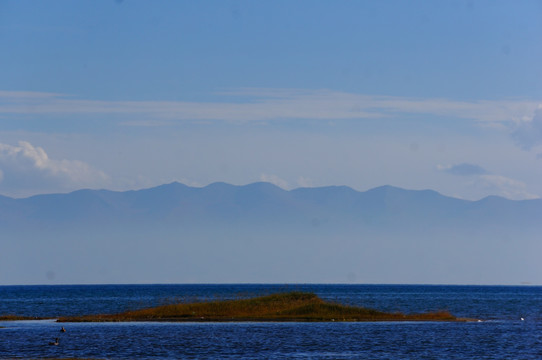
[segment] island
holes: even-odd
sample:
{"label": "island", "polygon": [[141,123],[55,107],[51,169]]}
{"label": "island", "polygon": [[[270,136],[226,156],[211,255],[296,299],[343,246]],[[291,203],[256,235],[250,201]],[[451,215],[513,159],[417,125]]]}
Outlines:
{"label": "island", "polygon": [[171,304],[113,314],[105,314],[59,317],[57,322],[118,322],[141,321],[194,322],[245,322],[249,321],[260,322],[306,322],[359,321],[371,322],[378,321],[467,321],[454,316],[447,311],[430,312],[418,314],[405,314],[397,312],[390,313],[367,308],[343,305],[323,300],[314,293],[296,292],[281,293],[245,299],[224,300]]}

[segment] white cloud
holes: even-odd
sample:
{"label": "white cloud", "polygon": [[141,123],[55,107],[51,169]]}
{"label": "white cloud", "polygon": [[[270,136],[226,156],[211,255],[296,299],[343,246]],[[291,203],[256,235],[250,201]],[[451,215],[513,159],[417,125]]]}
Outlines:
{"label": "white cloud", "polygon": [[108,176],[101,171],[94,169],[86,163],[76,160],[64,160],[51,159],[43,148],[34,146],[27,141],[19,141],[17,146],[0,143],[0,171],[3,175],[0,179],[0,192],[7,195],[16,196],[27,196],[39,193],[63,191],[68,191],[88,187],[101,187],[109,184]]}
{"label": "white cloud", "polygon": [[[225,97],[223,102],[149,101],[102,101],[78,99],[61,94],[29,92],[0,91],[0,115],[31,114],[54,114],[59,116],[77,114],[131,115],[138,118],[125,122],[126,125],[162,125],[168,121],[220,120],[234,122],[261,121],[288,119],[303,119],[326,120],[372,118],[386,117],[400,113],[411,114],[421,114],[469,119],[485,123],[516,122],[524,121],[537,108],[538,102],[523,100],[496,100],[462,101],[434,98],[417,98],[370,95],[324,90],[284,89],[266,89],[251,88],[226,91],[217,94]],[[236,102],[227,100],[232,96],[236,96]],[[242,97],[245,101],[239,101],[238,97]]]}
{"label": "white cloud", "polygon": [[529,150],[534,147],[538,145],[542,145],[542,105],[539,105],[535,112],[533,117],[525,119],[522,121],[518,122],[517,126],[512,135],[518,145],[524,149]]}
{"label": "white cloud", "polygon": [[276,175],[270,175],[263,173],[260,176],[260,181],[267,182],[268,182],[277,186],[283,189],[289,189],[290,187],[288,183],[288,182],[283,179],[282,179]]}
{"label": "white cloud", "polygon": [[306,188],[309,187],[314,187],[312,179],[301,176],[300,176],[297,181],[298,186]]}
{"label": "white cloud", "polygon": [[[185,185],[192,187],[203,187],[206,185],[202,183],[197,181],[191,180],[183,177],[175,181],[177,181]],[[166,183],[168,182],[163,182]]]}
{"label": "white cloud", "polygon": [[500,175],[490,173],[485,169],[479,165],[468,163],[463,163],[455,165],[438,165],[437,169],[451,175],[466,177],[470,179],[469,183],[471,187],[476,188],[478,193],[487,194],[492,194],[504,197],[509,199],[516,200],[532,199],[539,198],[539,196],[528,191],[527,186],[524,182]]}
{"label": "white cloud", "polygon": [[528,192],[526,184],[520,181],[499,175],[487,174],[477,176],[476,185],[485,189],[490,193],[499,195],[509,199],[515,200],[534,199],[540,198],[538,195]]}
{"label": "white cloud", "polygon": [[469,163],[461,163],[461,164],[442,166],[444,165],[437,165],[438,170],[440,170],[453,175],[464,176],[482,175],[488,173],[485,169],[478,165]]}
{"label": "white cloud", "polygon": [[302,177],[303,176],[298,177],[293,186],[290,185],[290,183],[276,175],[262,173],[260,176],[260,181],[268,182],[280,187],[281,188],[286,190],[290,190],[294,187],[314,187],[313,182],[310,178]]}

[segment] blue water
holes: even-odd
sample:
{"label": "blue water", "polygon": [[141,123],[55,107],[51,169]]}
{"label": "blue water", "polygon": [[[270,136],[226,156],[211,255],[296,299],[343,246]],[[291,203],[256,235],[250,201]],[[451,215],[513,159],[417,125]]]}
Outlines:
{"label": "blue water", "polygon": [[[13,314],[45,317],[97,313],[110,313],[177,301],[238,298],[294,290],[312,291],[325,299],[388,311],[418,312],[447,309],[457,316],[481,319],[483,322],[451,323],[426,322],[334,323],[77,323],[58,324],[53,320],[0,322],[0,358],[69,358],[132,359],[225,358],[272,359],[294,358],[341,359],[542,359],[542,287],[370,285],[106,285],[90,286],[0,286],[0,314]],[[58,347],[47,345],[56,337],[60,338]],[[58,331],[62,325],[68,330],[65,334]]]}

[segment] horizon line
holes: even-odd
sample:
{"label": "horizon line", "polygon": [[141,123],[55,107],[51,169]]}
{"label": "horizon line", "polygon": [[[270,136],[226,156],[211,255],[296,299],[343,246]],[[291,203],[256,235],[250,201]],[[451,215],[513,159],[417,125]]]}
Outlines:
{"label": "horizon line", "polygon": [[17,197],[1,194],[0,196],[14,200],[21,200],[44,196],[67,195],[84,191],[102,191],[119,193],[145,191],[165,186],[176,184],[182,185],[189,188],[196,189],[204,189],[212,186],[221,184],[239,188],[259,184],[267,184],[286,192],[290,192],[305,189],[341,188],[347,188],[358,193],[364,193],[383,188],[389,188],[412,192],[433,192],[443,197],[455,199],[468,202],[476,202],[491,198],[497,198],[514,202],[536,200],[541,200],[541,198],[529,199],[521,199],[517,200],[511,199],[496,194],[485,196],[476,200],[472,200],[444,194],[436,190],[428,188],[424,189],[409,189],[388,184],[381,185],[364,190],[359,190],[347,185],[334,185],[312,186],[301,186],[289,189],[286,189],[277,184],[267,181],[257,181],[244,184],[234,184],[223,181],[215,181],[202,186],[193,185],[189,185],[177,180],[153,186],[132,189],[120,190],[115,190],[104,188],[82,188],[65,192],[59,192],[41,193],[28,196]]}

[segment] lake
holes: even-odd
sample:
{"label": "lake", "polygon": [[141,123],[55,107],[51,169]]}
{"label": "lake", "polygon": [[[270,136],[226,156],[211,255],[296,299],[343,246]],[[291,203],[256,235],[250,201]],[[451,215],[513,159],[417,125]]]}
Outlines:
{"label": "lake", "polygon": [[[0,286],[0,314],[12,314],[45,317],[99,313],[110,313],[180,301],[215,299],[232,299],[295,290],[314,292],[324,299],[386,311],[421,312],[436,310],[448,310],[457,317],[481,318],[482,322],[452,323],[431,322],[305,323],[156,323],[146,322],[124,323],[70,323],[60,324],[52,320],[0,322],[0,358],[75,358],[142,359],[215,358],[279,359],[288,358],[345,359],[388,359],[392,358],[413,359],[538,359],[542,358],[542,287],[526,286],[364,285],[322,285],[312,284],[266,285],[252,284],[212,285],[196,284],[192,285],[112,285]],[[48,346],[56,337],[60,338],[58,346]],[[60,333],[60,326],[66,327],[66,333]]]}

